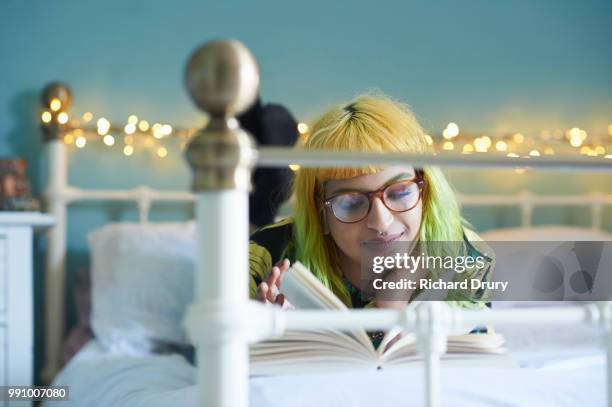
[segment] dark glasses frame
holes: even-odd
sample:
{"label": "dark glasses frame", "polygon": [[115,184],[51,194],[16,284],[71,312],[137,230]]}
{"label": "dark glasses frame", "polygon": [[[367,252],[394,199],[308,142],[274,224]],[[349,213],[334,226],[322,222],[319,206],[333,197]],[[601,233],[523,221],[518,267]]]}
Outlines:
{"label": "dark glasses frame", "polygon": [[[391,211],[397,213],[401,213],[409,211],[415,208],[421,200],[423,196],[423,190],[426,184],[421,172],[417,170],[415,177],[410,179],[401,180],[382,187],[374,191],[366,192],[345,192],[333,195],[323,201],[324,206],[329,208],[336,219],[341,222],[347,224],[360,222],[368,216],[372,208],[372,202],[374,197],[378,197],[386,208]],[[345,221],[341,219],[335,214],[332,204],[332,200],[337,197],[342,195],[349,194],[358,194],[366,196],[368,200],[368,209],[365,213],[364,216],[357,220],[353,221]],[[385,201],[384,193],[387,189],[400,183],[404,183],[405,182],[411,182],[417,185],[419,194],[418,198],[413,206],[407,209],[398,211],[389,207]]]}

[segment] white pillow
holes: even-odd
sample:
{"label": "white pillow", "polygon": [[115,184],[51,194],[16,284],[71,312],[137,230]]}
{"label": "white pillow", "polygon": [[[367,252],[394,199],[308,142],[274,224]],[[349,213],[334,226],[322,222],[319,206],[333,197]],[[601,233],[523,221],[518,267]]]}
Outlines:
{"label": "white pillow", "polygon": [[143,224],[135,223],[113,223],[91,232],[87,236],[91,252],[92,268],[92,307],[91,326],[98,340],[108,348],[135,355],[149,353],[156,341],[184,344],[189,343],[182,327],[182,321],[186,308],[194,299],[194,277],[196,261],[196,234],[195,221],[182,222],[167,222]]}

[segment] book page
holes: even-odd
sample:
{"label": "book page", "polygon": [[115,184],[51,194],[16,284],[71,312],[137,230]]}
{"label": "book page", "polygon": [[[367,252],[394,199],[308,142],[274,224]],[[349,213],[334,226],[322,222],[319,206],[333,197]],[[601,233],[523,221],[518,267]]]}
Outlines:
{"label": "book page", "polygon": [[[290,302],[299,309],[318,309],[341,310],[348,311],[346,305],[330,290],[318,280],[316,276],[302,264],[296,261],[285,273],[281,287],[281,291]],[[361,329],[357,329],[346,333],[354,338],[370,351],[373,356],[376,352],[365,330]]]}
{"label": "book page", "polygon": [[[446,355],[453,355],[446,358],[457,359],[463,357],[473,357],[478,354],[480,358],[485,358],[489,355],[500,355],[506,353],[507,349],[503,346],[505,342],[504,338],[500,334],[491,333],[487,334],[475,334],[453,335],[447,337],[447,346]],[[416,340],[416,335],[413,333],[409,333],[395,343],[380,356],[381,364],[390,363],[396,363],[400,360],[410,361],[421,356],[417,355]]]}
{"label": "book page", "polygon": [[280,292],[298,309],[317,309],[346,310],[348,309],[345,304],[341,301],[326,287],[306,268],[299,262],[295,262],[284,274]]}

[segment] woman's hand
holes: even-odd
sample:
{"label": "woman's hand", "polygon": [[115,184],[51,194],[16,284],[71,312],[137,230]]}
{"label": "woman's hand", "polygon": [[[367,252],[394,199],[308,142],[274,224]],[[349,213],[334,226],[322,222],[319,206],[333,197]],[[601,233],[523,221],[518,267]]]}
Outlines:
{"label": "woman's hand", "polygon": [[289,259],[284,259],[275,265],[266,278],[259,284],[256,299],[261,302],[266,303],[271,303],[280,305],[284,309],[294,309],[293,305],[284,297],[284,295],[279,293],[280,286],[285,272],[289,269],[290,263]]}

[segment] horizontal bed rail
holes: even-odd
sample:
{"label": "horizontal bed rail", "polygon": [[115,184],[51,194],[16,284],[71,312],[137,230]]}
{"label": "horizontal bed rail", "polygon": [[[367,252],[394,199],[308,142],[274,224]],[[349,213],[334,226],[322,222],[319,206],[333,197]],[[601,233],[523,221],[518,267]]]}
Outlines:
{"label": "horizontal bed rail", "polygon": [[260,167],[280,167],[292,164],[307,167],[358,167],[368,165],[399,165],[426,166],[439,166],[461,168],[535,168],[539,170],[558,171],[612,172],[612,159],[598,157],[576,156],[565,156],[513,157],[484,154],[428,153],[411,154],[407,153],[372,153],[366,152],[344,151],[309,150],[296,148],[276,147],[259,147],[259,154],[256,165]]}
{"label": "horizontal bed rail", "polygon": [[80,201],[117,201],[138,202],[139,220],[142,223],[148,222],[151,206],[153,202],[195,202],[195,195],[187,191],[177,191],[161,190],[142,185],[131,189],[84,189],[67,186],[64,190],[64,195],[65,199],[68,204]]}
{"label": "horizontal bed rail", "polygon": [[[289,312],[274,306],[265,305],[255,301],[250,301],[245,319],[251,321],[249,336],[261,340],[280,335],[289,330],[317,330],[332,329],[347,331],[361,328],[367,330],[385,330],[396,327],[400,327],[408,331],[423,329],[426,325],[436,325],[445,332],[464,329],[470,329],[477,325],[490,324],[497,327],[519,324],[523,326],[574,326],[582,324],[589,324],[601,327],[604,333],[612,325],[612,302],[589,303],[582,306],[532,307],[475,310],[454,308],[443,302],[437,301],[414,303],[401,310],[383,309],[317,310],[297,310]],[[194,341],[213,330],[224,329],[204,322],[212,311],[206,303],[193,304],[186,315],[185,326]]]}
{"label": "horizontal bed rail", "polygon": [[[464,206],[519,206],[521,210],[521,224],[524,228],[532,225],[532,214],[535,207],[540,206],[589,206],[591,214],[591,227],[599,231],[602,227],[603,206],[612,205],[612,194],[605,194],[598,192],[593,192],[583,195],[542,195],[527,191],[521,191],[514,194],[473,194],[457,193],[457,198],[460,204]],[[143,185],[134,188],[122,189],[86,189],[68,186],[54,192],[55,197],[61,197],[68,204],[83,201],[114,201],[137,202],[140,223],[148,222],[151,206],[155,202],[195,202],[196,197],[192,192],[176,190],[162,190]],[[48,191],[46,195],[52,193]]]}
{"label": "horizontal bed rail", "polygon": [[191,202],[195,201],[195,196],[193,193],[186,191],[162,190],[153,188],[146,186],[138,186],[138,187],[126,189],[84,189],[72,187],[66,187],[66,195],[67,202],[94,200],[136,201],[142,200],[157,201],[174,201],[178,202],[182,201]]}
{"label": "horizontal bed rail", "polygon": [[603,223],[603,207],[607,205],[612,205],[612,194],[603,194],[599,192],[593,192],[583,195],[543,195],[535,194],[529,191],[522,191],[515,194],[494,194],[490,195],[482,194],[478,194],[470,195],[461,193],[457,194],[457,198],[462,205],[483,206],[511,206],[516,205],[520,206],[521,212],[521,226],[528,227],[532,225],[532,217],[534,208],[538,206],[581,206],[586,205],[590,206],[591,224],[592,229],[601,230]]}

